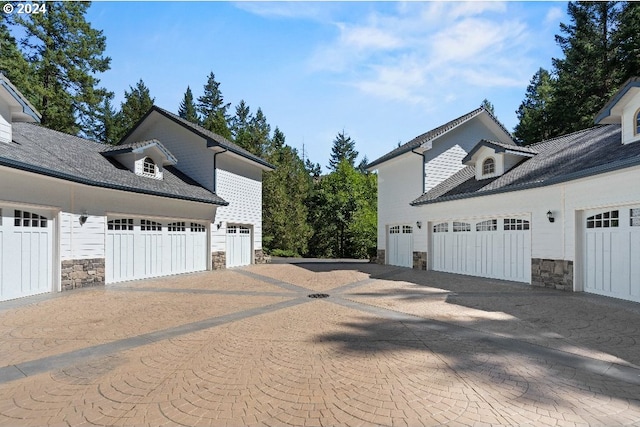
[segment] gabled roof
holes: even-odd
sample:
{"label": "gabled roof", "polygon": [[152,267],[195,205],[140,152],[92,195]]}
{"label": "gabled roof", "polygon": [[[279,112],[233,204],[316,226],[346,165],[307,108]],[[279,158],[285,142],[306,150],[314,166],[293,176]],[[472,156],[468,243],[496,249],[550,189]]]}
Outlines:
{"label": "gabled roof", "polygon": [[483,139],[462,159],[462,163],[465,164],[471,160],[477,151],[483,147],[487,147],[493,149],[497,153],[504,152],[529,157],[531,157],[538,152],[528,147],[524,147],[510,144],[505,144],[500,142]]}
{"label": "gabled roof", "polygon": [[267,169],[272,170],[276,168],[263,159],[238,146],[234,143],[219,135],[214,133],[175,114],[154,105],[132,129],[123,137],[121,141],[125,141],[146,118],[155,112],[169,119],[183,127],[193,132],[207,141],[207,148],[219,147],[230,152],[256,163]]}
{"label": "gabled roof", "polygon": [[420,147],[423,144],[436,138],[441,136],[464,123],[485,112],[507,135],[511,135],[501,123],[487,110],[481,106],[481,107],[420,135],[370,163],[365,168],[370,169],[380,164]]}
{"label": "gabled roof", "polygon": [[137,175],[115,161],[104,156],[105,145],[49,129],[33,123],[13,123],[13,142],[9,144],[0,144],[0,165],[83,184],[99,187],[224,206],[229,204],[215,194],[204,188],[172,166],[164,167],[163,180],[151,179]]}
{"label": "gabled roof", "polygon": [[23,116],[21,121],[31,121],[40,122],[41,115],[27,99],[10,81],[6,76],[0,72],[0,87],[7,91],[11,97],[19,107]]}
{"label": "gabled roof", "polygon": [[167,148],[156,139],[151,139],[149,140],[118,145],[116,146],[109,146],[102,151],[103,155],[107,157],[112,157],[121,154],[133,152],[134,153],[141,153],[146,150],[155,148],[162,153],[166,160],[163,164],[176,164],[177,160]]}
{"label": "gabled roof", "polygon": [[620,123],[619,116],[616,120],[612,110],[627,94],[632,89],[638,90],[640,87],[640,77],[632,77],[626,81],[618,91],[612,97],[609,101],[597,114],[594,121],[597,124],[616,123]]}
{"label": "gabled roof", "polygon": [[597,126],[536,144],[528,147],[538,153],[534,157],[525,160],[511,169],[501,176],[477,181],[472,166],[466,167],[412,202],[414,206],[520,190],[551,185],[630,167],[640,165],[640,144],[621,144],[621,126],[616,124]]}

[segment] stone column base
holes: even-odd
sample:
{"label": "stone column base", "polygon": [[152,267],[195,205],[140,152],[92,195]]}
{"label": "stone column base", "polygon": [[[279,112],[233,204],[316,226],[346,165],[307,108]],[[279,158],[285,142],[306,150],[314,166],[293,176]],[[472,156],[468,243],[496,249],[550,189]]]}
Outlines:
{"label": "stone column base", "polygon": [[376,264],[384,265],[385,263],[385,255],[386,257],[385,249],[378,249],[377,252]]}
{"label": "stone column base", "polygon": [[414,251],[413,254],[413,269],[423,270],[427,270],[427,252],[418,252]]}
{"label": "stone column base", "polygon": [[271,259],[270,256],[266,255],[262,249],[258,249],[254,251],[254,263],[257,264],[264,264],[269,263]]}
{"label": "stone column base", "polygon": [[219,270],[226,269],[226,252],[222,251],[217,251],[219,252],[212,252],[211,256],[212,264],[212,269],[215,270]]}
{"label": "stone column base", "polygon": [[95,258],[93,259],[86,259],[64,260],[61,263],[61,286],[62,290],[70,290],[78,288],[93,286],[105,285],[105,258]]}
{"label": "stone column base", "polygon": [[573,291],[573,261],[532,258],[531,262],[532,274],[532,285],[568,291]]}

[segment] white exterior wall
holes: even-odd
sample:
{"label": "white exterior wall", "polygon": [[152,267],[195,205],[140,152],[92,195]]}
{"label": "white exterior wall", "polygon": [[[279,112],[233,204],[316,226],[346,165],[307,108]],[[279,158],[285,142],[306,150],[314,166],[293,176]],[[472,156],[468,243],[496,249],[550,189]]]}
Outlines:
{"label": "white exterior wall", "polygon": [[[528,215],[531,220],[531,232],[532,258],[536,258],[573,261],[575,265],[574,272],[574,282],[575,290],[582,290],[581,278],[583,266],[581,248],[584,232],[584,209],[605,208],[640,204],[640,188],[632,184],[640,181],[640,166],[560,184],[532,189],[420,206],[413,208],[419,211],[422,222],[430,225],[447,220],[468,218],[475,219]],[[551,224],[546,217],[548,210],[552,211],[555,221]]]}
{"label": "white exterior wall", "polygon": [[[211,223],[215,216],[216,206],[206,204],[87,186],[7,168],[0,167],[0,182],[13,182],[12,187],[3,187],[0,197],[1,202],[36,206],[57,211],[56,238],[55,248],[59,248],[59,260],[101,258],[105,257],[106,215],[116,215],[190,220]],[[84,225],[80,226],[79,217],[85,213],[89,217]]]}
{"label": "white exterior wall", "polygon": [[395,225],[406,224],[414,226],[414,251],[426,251],[426,228],[423,224],[421,231],[414,225],[420,217],[419,211],[408,204],[422,194],[422,170],[423,160],[421,156],[412,153],[408,153],[384,163],[378,167],[378,237],[377,248],[386,250],[386,243],[387,225]]}
{"label": "white exterior wall", "polygon": [[216,225],[221,222],[222,226],[218,230],[217,225],[212,227],[212,252],[226,251],[226,228],[228,224],[235,224],[253,227],[253,250],[262,249],[262,171],[258,168],[250,165],[243,161],[234,158],[228,154],[224,153],[217,156],[217,184],[216,193],[230,204],[230,205],[218,208],[215,220]]}
{"label": "white exterior wall", "polygon": [[209,190],[214,192],[214,152],[206,147],[206,140],[198,136],[174,122],[154,112],[150,117],[129,136],[125,142],[133,142],[152,139],[157,139],[175,156],[178,162],[175,166],[181,171]]}
{"label": "white exterior wall", "polygon": [[0,142],[10,143],[12,140],[11,113],[9,106],[4,104],[5,103],[0,102]]}

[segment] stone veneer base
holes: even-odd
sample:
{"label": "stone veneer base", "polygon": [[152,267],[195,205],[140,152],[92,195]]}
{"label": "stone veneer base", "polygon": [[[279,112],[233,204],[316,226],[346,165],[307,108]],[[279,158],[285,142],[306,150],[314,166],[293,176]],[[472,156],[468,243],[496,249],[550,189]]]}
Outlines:
{"label": "stone veneer base", "polygon": [[532,274],[532,285],[537,286],[568,291],[573,291],[573,261],[532,258],[531,262]]}
{"label": "stone veneer base", "polygon": [[413,269],[423,270],[427,270],[427,252],[418,252],[414,251],[413,254]]}
{"label": "stone veneer base", "polygon": [[64,260],[61,263],[61,287],[63,291],[86,287],[105,285],[105,258],[95,258],[93,259],[86,259]]}
{"label": "stone veneer base", "polygon": [[385,249],[378,249],[377,252],[376,264],[384,265],[385,263],[385,255],[386,257]]}
{"label": "stone veneer base", "polygon": [[214,270],[218,270],[225,269],[226,267],[226,252],[222,251],[217,251],[219,252],[212,252],[211,256],[212,264],[212,269]]}
{"label": "stone veneer base", "polygon": [[254,251],[254,263],[257,264],[265,264],[270,262],[270,256],[266,255],[262,249],[259,249]]}

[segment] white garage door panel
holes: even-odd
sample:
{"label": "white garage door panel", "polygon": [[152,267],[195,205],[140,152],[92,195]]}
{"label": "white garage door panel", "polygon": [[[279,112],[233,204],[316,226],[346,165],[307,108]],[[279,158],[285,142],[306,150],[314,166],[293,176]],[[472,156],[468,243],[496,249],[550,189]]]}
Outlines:
{"label": "white garage door panel", "polygon": [[530,224],[528,220],[521,218],[478,220],[467,220],[445,221],[432,226],[432,260],[433,270],[460,274],[530,283],[531,277],[531,261]]}
{"label": "white garage door panel", "polygon": [[584,290],[591,293],[640,302],[640,220],[633,220],[640,217],[640,209],[626,208],[614,208],[602,211],[591,211],[587,213],[587,219],[584,224],[585,228],[584,249]]}
{"label": "white garage door panel", "polygon": [[231,268],[232,267],[245,266],[251,264],[252,233],[251,232],[251,228],[237,225],[229,225],[227,228],[227,232],[226,236],[227,240],[226,246],[227,250],[226,255],[226,266]]}
{"label": "white garage door panel", "polygon": [[406,225],[395,225],[389,227],[387,235],[388,259],[388,264],[391,265],[405,267],[413,267],[413,230],[412,226]]}
{"label": "white garage door panel", "polygon": [[33,212],[29,210],[2,208],[0,212],[0,301],[44,293],[52,291],[53,273],[52,249],[53,247],[51,215],[44,212]]}
{"label": "white garage door panel", "polygon": [[175,274],[206,270],[208,254],[206,248],[206,227],[202,224],[183,221],[165,223],[157,219],[148,219],[116,218],[107,220],[106,282],[110,283]]}

